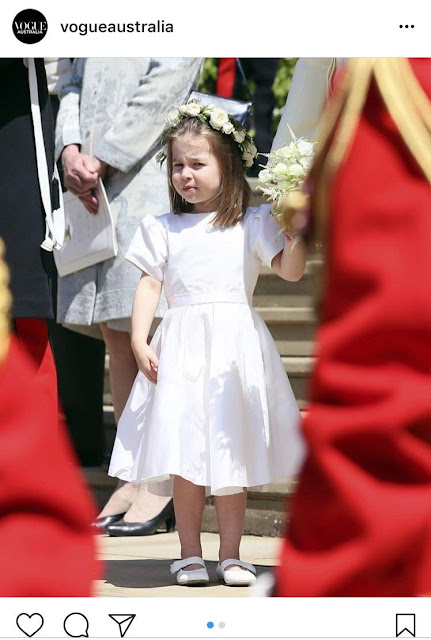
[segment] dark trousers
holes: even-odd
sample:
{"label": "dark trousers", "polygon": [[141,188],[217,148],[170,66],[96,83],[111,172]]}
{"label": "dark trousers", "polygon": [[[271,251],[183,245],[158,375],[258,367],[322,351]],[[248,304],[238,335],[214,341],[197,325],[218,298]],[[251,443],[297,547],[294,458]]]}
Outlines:
{"label": "dark trousers", "polygon": [[[49,321],[49,334],[57,369],[58,391],[61,405],[63,409],[67,426],[76,453],[82,466],[100,466],[104,460],[105,443],[103,419],[103,398],[104,376],[105,346],[103,341],[88,337],[65,328],[55,322]],[[59,105],[57,96],[50,96],[54,116],[56,120]],[[53,287],[53,304],[56,317],[57,282],[54,278]],[[61,161],[58,166],[62,179]]]}
{"label": "dark trousers", "polygon": [[82,466],[99,466],[103,463],[105,446],[103,418],[103,400],[105,345],[102,341],[82,335],[67,329],[56,323],[50,321],[50,338],[56,363],[59,395],[69,433],[76,453]]}
{"label": "dark trousers", "polygon": [[[251,81],[255,84],[255,88],[253,98],[254,109],[255,143],[259,152],[266,153],[270,151],[274,134],[272,131],[272,116],[275,105],[275,100],[272,87],[279,64],[280,58],[241,58],[240,60],[246,76],[247,81]],[[237,71],[235,76],[234,93],[234,97],[238,98],[244,94],[243,83],[241,74]],[[260,158],[259,163],[264,163]]]}

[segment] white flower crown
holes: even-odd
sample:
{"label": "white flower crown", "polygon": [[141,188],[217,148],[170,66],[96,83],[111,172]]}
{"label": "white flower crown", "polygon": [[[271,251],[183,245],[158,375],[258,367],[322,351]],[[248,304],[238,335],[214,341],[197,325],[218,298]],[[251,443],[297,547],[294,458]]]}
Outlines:
{"label": "white flower crown", "polygon": [[[222,109],[213,104],[203,105],[196,99],[192,99],[186,104],[184,104],[169,113],[167,119],[167,125],[162,135],[162,144],[165,145],[169,133],[185,118],[195,117],[201,122],[209,124],[214,129],[232,137],[234,141],[238,144],[241,153],[244,166],[248,168],[252,166],[258,153],[251,137],[243,126],[231,115]],[[159,162],[163,162],[166,158],[166,152],[163,150],[157,154],[156,159]]]}

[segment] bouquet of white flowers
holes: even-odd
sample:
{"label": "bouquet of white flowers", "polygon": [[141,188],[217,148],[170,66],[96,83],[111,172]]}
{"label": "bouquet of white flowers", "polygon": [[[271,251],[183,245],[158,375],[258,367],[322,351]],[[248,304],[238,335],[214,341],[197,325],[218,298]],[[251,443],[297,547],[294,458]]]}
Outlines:
{"label": "bouquet of white flowers", "polygon": [[[283,230],[287,231],[291,235],[295,235],[295,229],[291,226],[292,206],[296,203],[304,203],[305,197],[301,189],[310,169],[313,160],[315,144],[304,138],[297,138],[289,126],[288,127],[292,137],[292,141],[289,145],[265,155],[268,159],[267,165],[259,173],[258,177],[262,184],[259,188],[273,204],[273,213]],[[286,215],[289,209],[290,214]]]}

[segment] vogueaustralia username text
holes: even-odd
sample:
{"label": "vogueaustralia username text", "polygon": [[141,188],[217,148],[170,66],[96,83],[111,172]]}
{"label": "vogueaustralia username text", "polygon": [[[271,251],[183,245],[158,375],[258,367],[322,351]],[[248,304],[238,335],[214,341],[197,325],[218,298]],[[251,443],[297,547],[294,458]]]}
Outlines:
{"label": "vogueaustralia username text", "polygon": [[92,33],[169,33],[174,31],[174,27],[172,23],[162,20],[158,20],[154,22],[143,23],[137,21],[133,23],[60,23],[61,28],[64,33],[76,33],[82,36]]}

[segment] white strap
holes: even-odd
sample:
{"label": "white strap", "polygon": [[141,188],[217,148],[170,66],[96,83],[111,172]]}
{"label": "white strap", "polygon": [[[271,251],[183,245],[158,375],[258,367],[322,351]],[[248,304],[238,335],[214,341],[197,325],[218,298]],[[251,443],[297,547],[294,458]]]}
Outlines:
{"label": "white strap", "polygon": [[220,567],[223,571],[227,568],[225,567],[232,565],[239,566],[246,569],[255,575],[256,575],[256,570],[254,566],[250,563],[245,562],[237,559],[227,559],[220,563]]}
{"label": "white strap", "polygon": [[[35,141],[36,159],[40,190],[45,214],[46,228],[45,238],[41,246],[44,250],[51,251],[62,247],[64,236],[64,215],[62,205],[62,193],[59,185],[60,208],[57,215],[58,223],[56,226],[52,209],[51,194],[51,184],[49,176],[43,134],[38,92],[36,71],[34,58],[27,58],[29,81],[31,108]],[[56,172],[56,166],[53,171]]]}
{"label": "white strap", "polygon": [[175,561],[170,567],[170,572],[173,574],[187,566],[194,564],[198,564],[204,567],[206,566],[202,558],[194,556],[195,557],[191,557],[184,559]]}

